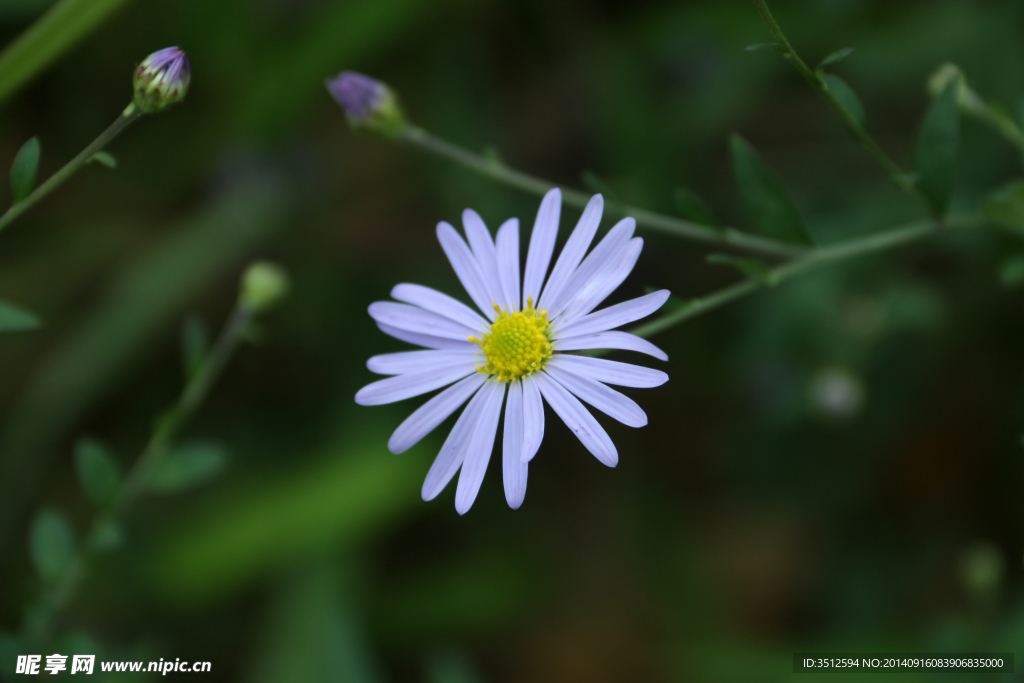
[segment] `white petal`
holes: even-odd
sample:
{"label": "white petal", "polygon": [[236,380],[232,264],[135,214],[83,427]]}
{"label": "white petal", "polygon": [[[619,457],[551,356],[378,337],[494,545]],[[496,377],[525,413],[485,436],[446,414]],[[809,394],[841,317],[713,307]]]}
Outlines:
{"label": "white petal", "polygon": [[514,381],[509,383],[508,396],[505,411],[502,460],[503,464],[503,481],[507,503],[513,509],[519,509],[525,497],[528,471],[528,464],[522,461],[521,455],[524,436],[523,391],[521,382]]}
{"label": "white petal", "polygon": [[480,354],[466,351],[440,350],[419,350],[378,355],[367,359],[367,368],[372,372],[387,375],[396,375],[419,372],[427,368],[462,362],[470,364],[476,364],[484,357]]}
{"label": "white petal", "polygon": [[572,321],[580,318],[589,313],[607,298],[626,278],[633,269],[638,259],[643,246],[643,238],[632,238],[619,257],[592,279],[588,285],[580,292],[575,301],[568,306],[559,321],[559,325],[565,325]]}
{"label": "white petal", "polygon": [[571,234],[557,261],[545,286],[537,307],[543,310],[546,304],[557,300],[563,288],[580,263],[589,248],[601,220],[604,204],[602,195],[598,194],[593,196],[587,205],[576,227]]}
{"label": "white petal", "polygon": [[505,222],[499,229],[496,240],[496,249],[498,265],[498,274],[504,296],[503,305],[511,309],[520,310],[520,275],[519,252],[519,226],[518,219],[513,218]]}
{"label": "white petal", "polygon": [[470,398],[486,381],[486,375],[477,372],[451,386],[429,400],[410,415],[395,431],[389,440],[388,447],[391,452],[397,454],[406,451],[428,434]]}
{"label": "white petal", "polygon": [[597,274],[601,272],[621,251],[632,237],[635,230],[635,219],[627,218],[617,223],[585,259],[571,276],[556,300],[548,303],[548,318],[553,320],[568,307]]}
{"label": "white petal", "polygon": [[485,396],[485,401],[481,407],[471,431],[457,486],[455,504],[457,512],[461,515],[465,514],[472,506],[478,494],[493,448],[503,400],[505,394],[506,384],[501,382],[489,382],[479,392]]}
{"label": "white petal", "polygon": [[480,410],[485,401],[486,397],[483,391],[477,391],[459,417],[428,472],[421,490],[421,496],[424,501],[432,500],[442,491],[461,466]]}
{"label": "white petal", "polygon": [[532,297],[535,304],[538,302],[546,272],[552,255],[557,234],[561,205],[561,191],[555,187],[545,195],[540,206],[531,236],[524,275],[523,304],[527,302],[528,297]]}
{"label": "white petal", "polygon": [[577,397],[609,416],[630,427],[644,427],[648,421],[645,413],[634,401],[617,391],[585,375],[577,375],[556,364],[549,363],[545,371],[555,380]]}
{"label": "white petal", "polygon": [[614,467],[618,461],[617,449],[605,431],[579,400],[570,394],[567,390],[545,373],[541,372],[535,375],[544,398],[563,421],[597,459],[607,466]]}
{"label": "white petal", "polygon": [[520,460],[524,463],[531,461],[538,451],[543,438],[545,426],[545,419],[542,399],[538,383],[534,376],[527,376],[521,380],[523,391],[524,432]]}
{"label": "white petal", "polygon": [[645,367],[598,358],[565,354],[557,354],[550,360],[549,365],[556,365],[572,373],[584,375],[603,383],[619,386],[642,388],[649,388],[659,386],[668,381],[668,376],[665,372]]}
{"label": "white petal", "polygon": [[479,346],[467,340],[462,341],[411,332],[378,322],[377,326],[384,333],[395,338],[408,343],[432,349],[474,351],[479,351]]}
{"label": "white petal", "polygon": [[443,249],[460,281],[473,301],[488,319],[493,321],[495,317],[491,298],[483,274],[480,270],[478,262],[469,248],[453,227],[445,222],[440,222],[437,228],[437,235]]}
{"label": "white petal", "polygon": [[413,284],[404,283],[395,286],[391,292],[391,296],[396,300],[411,304],[458,322],[473,330],[480,331],[486,328],[488,322],[474,310],[446,294],[424,286]]}
{"label": "white petal", "polygon": [[614,305],[596,312],[591,313],[558,329],[556,333],[558,338],[569,338],[606,331],[634,321],[651,314],[663,305],[670,295],[669,290],[661,290],[644,296]]}
{"label": "white petal", "polygon": [[668,360],[668,355],[648,341],[630,333],[619,331],[607,331],[594,334],[557,340],[552,343],[555,351],[583,350],[588,349],[616,349],[636,351],[647,354],[664,361]]}
{"label": "white petal", "polygon": [[495,244],[482,218],[473,209],[466,209],[463,213],[463,223],[471,249],[478,262],[491,303],[497,303],[503,300],[503,294],[498,276],[498,270]]}
{"label": "white petal", "polygon": [[439,366],[419,372],[394,376],[369,384],[358,391],[354,400],[361,405],[380,405],[395,402],[426,393],[445,386],[476,372],[474,364],[462,361]]}
{"label": "white petal", "polygon": [[379,323],[416,333],[468,342],[468,337],[478,331],[465,326],[450,319],[415,306],[393,302],[374,302],[368,308],[369,314]]}

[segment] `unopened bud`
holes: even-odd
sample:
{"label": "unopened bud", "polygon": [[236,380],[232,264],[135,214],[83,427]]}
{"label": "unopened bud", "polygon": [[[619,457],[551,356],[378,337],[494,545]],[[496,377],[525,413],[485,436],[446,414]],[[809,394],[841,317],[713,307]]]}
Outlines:
{"label": "unopened bud", "polygon": [[335,78],[326,80],[326,86],[329,92],[344,111],[350,126],[354,129],[365,129],[389,138],[397,137],[401,132],[405,124],[403,115],[394,92],[382,82],[357,72],[344,71]]}
{"label": "unopened bud", "polygon": [[933,72],[929,78],[927,88],[932,97],[938,97],[946,88],[951,83],[955,82],[957,103],[960,108],[971,111],[979,112],[986,108],[985,102],[970,88],[962,71],[955,63],[945,63]]}
{"label": "unopened bud", "polygon": [[262,312],[272,307],[286,295],[289,288],[289,279],[286,273],[274,263],[264,261],[251,264],[243,275],[241,283],[240,304],[252,312]]}
{"label": "unopened bud", "polygon": [[134,98],[133,103],[142,113],[151,113],[160,111],[180,101],[185,97],[190,83],[191,75],[190,63],[185,53],[177,47],[169,47],[153,53],[140,63],[136,69],[133,78]]}

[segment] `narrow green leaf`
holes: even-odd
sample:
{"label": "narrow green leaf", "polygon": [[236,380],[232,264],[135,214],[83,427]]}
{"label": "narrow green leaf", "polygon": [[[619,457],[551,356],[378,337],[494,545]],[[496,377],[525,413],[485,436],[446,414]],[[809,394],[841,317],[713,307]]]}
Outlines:
{"label": "narrow green leaf", "polygon": [[718,253],[711,253],[706,258],[706,262],[713,264],[727,265],[734,268],[743,274],[768,286],[776,284],[776,278],[768,266],[761,262],[753,259],[748,259],[738,258],[730,255]]}
{"label": "narrow green leaf", "polygon": [[986,200],[984,204],[984,213],[987,219],[997,225],[1024,231],[1024,179],[1016,179],[993,191]]}
{"label": "narrow green leaf", "polygon": [[684,218],[694,222],[713,226],[718,225],[711,210],[701,197],[688,188],[675,188],[673,195],[678,213]]}
{"label": "narrow green leaf", "polygon": [[855,92],[843,79],[836,75],[832,74],[825,74],[824,79],[829,90],[835,97],[841,105],[857,122],[862,128],[865,124],[866,120],[864,108]]}
{"label": "narrow green leaf", "polygon": [[40,327],[40,322],[38,318],[32,314],[0,300],[0,332],[15,332],[32,330]]}
{"label": "narrow green leaf", "polygon": [[732,134],[730,141],[734,169],[741,196],[749,216],[759,230],[769,237],[787,242],[806,245],[813,244],[806,226],[792,198],[776,174],[765,163],[747,141],[737,134]]}
{"label": "narrow green leaf", "polygon": [[98,151],[90,157],[89,162],[96,162],[111,169],[116,169],[117,165],[117,160],[113,155],[105,151]]}
{"label": "narrow green leaf", "polygon": [[758,43],[749,45],[743,48],[745,52],[751,52],[766,49],[773,49],[777,50],[781,52],[782,48],[779,44],[775,43]]}
{"label": "narrow green leaf", "polygon": [[70,525],[62,513],[53,509],[45,509],[36,516],[30,529],[29,544],[30,557],[37,572],[46,581],[53,582],[60,578],[69,566],[74,555],[74,535]]}
{"label": "narrow green leaf", "polygon": [[189,316],[183,323],[181,332],[182,360],[187,382],[192,379],[202,366],[207,356],[209,344],[209,336],[207,328],[202,319],[196,316]]}
{"label": "narrow green leaf", "polygon": [[835,51],[826,56],[819,64],[817,68],[821,69],[828,65],[833,64],[842,60],[849,56],[855,49],[851,47],[846,47]]}
{"label": "narrow green leaf", "polygon": [[581,175],[582,182],[587,189],[594,193],[603,195],[606,202],[619,202],[617,195],[608,183],[595,173],[589,170],[585,170]]}
{"label": "narrow green leaf", "polygon": [[945,216],[954,188],[959,140],[959,111],[957,101],[958,81],[954,79],[933,102],[927,113],[918,137],[915,153],[915,168],[918,178],[918,187],[937,216]]}
{"label": "narrow green leaf", "polygon": [[114,459],[108,448],[104,444],[92,439],[84,438],[78,441],[75,451],[75,464],[81,486],[92,502],[101,508],[105,508],[112,503],[120,485],[121,475]]}
{"label": "narrow green leaf", "polygon": [[35,186],[41,150],[39,141],[36,136],[24,143],[16,155],[10,171],[10,183],[12,194],[13,204],[17,204],[30,194]]}
{"label": "narrow green leaf", "polygon": [[164,459],[151,475],[148,485],[150,490],[157,493],[174,493],[198,486],[211,480],[223,470],[227,463],[226,452],[220,445],[208,442],[195,442],[181,445]]}

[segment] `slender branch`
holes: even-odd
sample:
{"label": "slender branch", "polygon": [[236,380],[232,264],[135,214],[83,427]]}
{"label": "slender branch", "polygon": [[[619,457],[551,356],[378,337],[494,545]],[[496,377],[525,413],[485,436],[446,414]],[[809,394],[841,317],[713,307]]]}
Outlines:
{"label": "slender branch", "polygon": [[831,91],[822,75],[809,68],[797,53],[784,34],[768,8],[765,0],[753,0],[754,4],[777,42],[778,48],[783,55],[821,96],[827,101],[838,114],[849,131],[885,171],[894,184],[928,207],[928,203],[920,193],[913,181],[867,132],[858,120],[845,108]]}
{"label": "slender branch", "polygon": [[807,255],[793,260],[770,271],[767,277],[760,279],[747,279],[719,290],[704,297],[691,300],[681,307],[645,324],[632,329],[632,333],[642,337],[649,337],[703,313],[713,310],[767,286],[773,286],[833,262],[841,261],[867,254],[885,251],[951,229],[977,227],[985,221],[979,216],[965,216],[949,219],[942,224],[931,221],[916,222],[816,249]]}
{"label": "slender branch", "polygon": [[102,546],[103,537],[144,490],[149,477],[169,451],[174,439],[202,403],[240,342],[253,316],[253,310],[240,302],[229,318],[212,350],[198,371],[187,383],[175,405],[158,421],[147,444],[120,486],[112,504],[96,516],[87,537],[59,581],[42,599],[39,611],[27,627],[29,642],[41,645],[51,634],[55,618],[68,604],[77,592],[87,572],[90,562]]}
{"label": "slender branch", "polygon": [[[612,212],[633,217],[639,226],[684,238],[776,256],[793,256],[807,252],[805,248],[754,235],[732,228],[715,228],[607,200],[606,207]],[[454,161],[466,167],[511,186],[534,194],[543,195],[557,185],[511,168],[496,160],[489,159],[437,137],[418,127],[406,125],[398,139],[408,144]],[[585,207],[590,198],[586,193],[571,188],[561,187],[563,200],[567,203],[581,208]]]}
{"label": "slender branch", "polygon": [[142,114],[134,105],[130,106],[98,137],[63,167],[49,178],[24,199],[10,207],[0,218],[0,231],[43,198],[67,180],[124,130]]}

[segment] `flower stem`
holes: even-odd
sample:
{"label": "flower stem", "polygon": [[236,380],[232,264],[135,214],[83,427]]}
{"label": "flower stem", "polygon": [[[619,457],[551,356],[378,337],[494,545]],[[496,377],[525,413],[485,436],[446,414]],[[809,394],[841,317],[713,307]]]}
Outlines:
{"label": "flower stem", "polygon": [[0,218],[0,231],[68,179],[75,173],[133,122],[142,115],[132,104],[98,137],[62,168],[49,178],[24,199],[10,207]]}
{"label": "flower stem", "polygon": [[719,290],[704,297],[691,300],[681,307],[630,331],[638,336],[647,337],[665,330],[693,317],[720,307],[754,292],[765,286],[773,286],[828,264],[867,254],[886,251],[920,239],[928,237],[948,229],[977,227],[984,222],[980,215],[946,219],[944,223],[922,221],[900,226],[833,245],[817,248],[804,256],[796,258],[770,271],[766,277],[757,279],[747,279]]}
{"label": "flower stem", "polygon": [[821,74],[810,69],[797,53],[782,31],[766,4],[765,0],[753,0],[754,4],[777,42],[778,49],[782,54],[808,82],[832,107],[838,114],[847,128],[856,139],[886,172],[893,183],[927,207],[928,203],[919,191],[910,176],[899,167],[867,132],[858,120],[843,106],[832,92]]}
{"label": "flower stem", "polygon": [[77,591],[88,570],[89,563],[99,551],[102,538],[144,490],[149,477],[169,451],[175,437],[194,414],[220,375],[244,334],[253,316],[252,309],[240,303],[231,314],[213,348],[200,368],[187,383],[174,406],[158,420],[151,436],[139,457],[124,479],[111,505],[96,516],[92,523],[90,532],[58,582],[42,598],[39,610],[26,626],[28,642],[42,646],[51,634],[55,619],[66,607]]}
{"label": "flower stem", "polygon": [[[619,203],[605,199],[609,211],[635,218],[637,225],[683,238],[752,251],[775,256],[793,256],[807,252],[805,248],[754,235],[732,228],[716,228]],[[398,139],[406,143],[454,161],[466,167],[511,186],[538,195],[543,195],[556,185],[540,178],[515,170],[496,160],[487,158],[435,136],[420,128],[407,124]],[[563,200],[567,203],[580,208],[585,207],[590,198],[586,193],[571,188],[561,187]]]}

